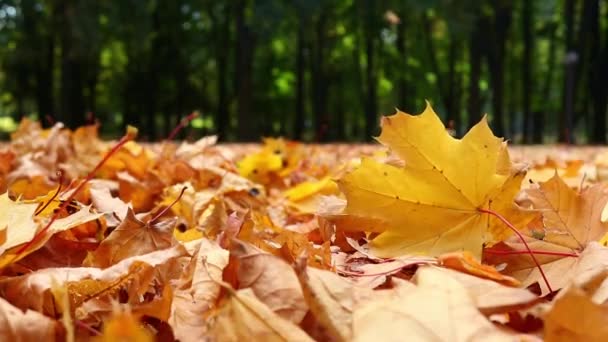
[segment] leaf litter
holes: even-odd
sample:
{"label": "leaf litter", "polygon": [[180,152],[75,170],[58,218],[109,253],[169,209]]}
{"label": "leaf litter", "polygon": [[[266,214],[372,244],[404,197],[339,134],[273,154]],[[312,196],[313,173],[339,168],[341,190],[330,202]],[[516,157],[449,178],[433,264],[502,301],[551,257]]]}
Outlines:
{"label": "leaf litter", "polygon": [[[429,104],[421,115],[398,112],[382,119],[379,145],[311,145],[279,138],[264,138],[261,145],[217,145],[214,135],[192,142],[137,143],[134,127],[115,143],[101,140],[96,124],[71,131],[60,124],[44,130],[37,122],[24,119],[8,144],[0,146],[0,337],[4,340],[67,340],[292,341],[368,341],[382,339],[432,341],[526,341],[607,340],[608,284],[608,189],[605,184],[608,155],[597,148],[511,147],[501,138],[495,137],[484,118],[461,139],[452,138]],[[194,116],[187,117],[174,132],[184,127]]]}

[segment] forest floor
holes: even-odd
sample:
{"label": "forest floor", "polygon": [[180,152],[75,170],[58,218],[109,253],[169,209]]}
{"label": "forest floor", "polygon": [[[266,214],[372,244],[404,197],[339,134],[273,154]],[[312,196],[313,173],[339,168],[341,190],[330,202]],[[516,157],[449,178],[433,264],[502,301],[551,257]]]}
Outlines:
{"label": "forest floor", "polygon": [[97,335],[109,340],[258,340],[335,341],[393,339],[456,341],[485,340],[608,340],[608,247],[608,185],[608,148],[592,146],[510,146],[507,155],[502,139],[495,138],[484,120],[461,140],[451,138],[437,118],[426,112],[416,118],[403,114],[384,119],[378,144],[306,144],[269,137],[260,144],[217,144],[214,136],[191,142],[136,143],[134,130],[112,143],[97,138],[97,127],[87,126],[73,131],[57,127],[45,130],[33,122],[23,122],[11,141],[0,146],[0,290],[0,339],[87,340]]}

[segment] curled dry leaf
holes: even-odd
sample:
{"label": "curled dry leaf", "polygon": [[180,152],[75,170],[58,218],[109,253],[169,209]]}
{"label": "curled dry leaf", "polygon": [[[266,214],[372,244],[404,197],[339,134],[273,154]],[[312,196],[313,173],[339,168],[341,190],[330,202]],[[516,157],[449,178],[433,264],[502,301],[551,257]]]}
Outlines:
{"label": "curled dry leaf", "polygon": [[0,339],[6,341],[15,341],[19,342],[36,341],[54,341],[56,337],[58,323],[55,321],[35,311],[29,310],[23,311],[15,307],[3,298],[0,298]]}
{"label": "curled dry leaf", "polygon": [[598,303],[593,300],[594,295],[598,289],[606,280],[608,276],[608,269],[598,273],[591,278],[583,282],[576,282],[569,287],[556,298],[551,310],[546,314],[544,334],[545,340],[550,342],[557,341],[604,341],[608,340],[608,304],[604,303]]}
{"label": "curled dry leaf", "polygon": [[549,181],[540,184],[538,188],[525,190],[533,209],[542,213],[542,227],[531,228],[527,231],[528,235],[550,243],[581,251],[589,242],[598,240],[608,232],[608,223],[601,222],[601,214],[608,201],[608,190],[603,184],[597,184],[578,192],[570,188],[556,173]]}
{"label": "curled dry leaf", "polygon": [[199,246],[179,280],[176,288],[171,306],[171,315],[168,321],[173,329],[176,338],[183,342],[203,340],[207,332],[205,322],[208,311],[214,307],[220,293],[221,288],[216,279],[222,279],[222,273],[228,262],[229,252],[223,249],[215,242],[205,239],[200,239]]}
{"label": "curled dry leaf", "polygon": [[[538,302],[539,298],[531,292],[525,289],[506,286],[492,280],[484,279],[460,272],[444,268],[434,267],[432,271],[442,273],[459,282],[467,290],[475,305],[483,314],[488,316],[492,314],[511,312],[529,307]],[[418,277],[416,275],[412,281],[417,281]]]}
{"label": "curled dry leaf", "polygon": [[186,254],[185,248],[179,244],[172,248],[153,252],[139,256],[133,256],[105,269],[88,267],[66,268],[49,268],[36,271],[22,276],[0,279],[0,295],[18,307],[24,309],[28,308],[51,315],[57,314],[51,290],[54,282],[67,285],[72,311],[87,301],[111,295],[123,289],[128,293],[133,300],[139,300],[139,296],[147,291],[155,270],[175,259]]}
{"label": "curled dry leaf", "polygon": [[251,288],[258,299],[279,316],[296,324],[300,323],[308,310],[297,276],[291,266],[276,256],[269,254],[241,241],[233,240],[230,254],[235,257],[238,264],[237,273],[239,288]]}
{"label": "curled dry leaf", "polygon": [[[584,275],[608,268],[608,248],[603,246],[596,242],[590,242],[578,257],[545,256],[541,255],[537,256],[537,260],[542,264],[543,271],[550,282],[553,290],[564,288],[568,285],[575,279]],[[548,293],[546,286],[540,279],[542,279],[539,271],[531,261],[529,255],[514,255],[509,257],[507,267],[504,272],[522,281],[522,286],[529,286],[538,282],[541,288],[541,294],[544,295]],[[548,244],[538,240],[528,239],[528,245],[534,250],[540,250],[560,253],[568,253],[570,250],[559,249],[552,244]],[[521,250],[521,243],[511,242],[509,245]],[[495,255],[487,260],[496,260]]]}
{"label": "curled dry leaf", "polygon": [[493,267],[479,263],[470,253],[465,251],[466,252],[457,252],[445,254],[438,257],[438,260],[441,265],[448,268],[453,269],[479,277],[491,280],[510,286],[519,286],[520,282],[516,279],[502,274]]}
{"label": "curled dry leaf", "polygon": [[251,289],[244,289],[236,291],[230,291],[228,299],[222,306],[220,311],[212,319],[212,324],[208,335],[218,341],[243,341],[247,340],[258,341],[296,341],[303,342],[314,341],[303,331],[298,326],[276,314],[258,299]]}
{"label": "curled dry leaf", "polygon": [[388,340],[400,340],[404,336],[408,336],[408,340],[425,341],[516,341],[516,334],[500,330],[485,318],[477,309],[473,301],[469,296],[465,287],[456,280],[432,267],[423,267],[417,271],[416,280],[416,288],[403,294],[397,299],[369,301],[356,310],[353,315],[354,341],[368,341],[373,339]]}
{"label": "curled dry leaf", "polygon": [[128,258],[134,255],[139,255],[162,249],[168,248],[176,243],[172,233],[173,227],[175,223],[173,219],[161,221],[152,225],[146,223],[138,219],[135,215],[132,209],[128,209],[126,217],[119,226],[102,241],[97,249],[85,260],[85,264],[89,266],[100,267],[108,267],[120,261]]}

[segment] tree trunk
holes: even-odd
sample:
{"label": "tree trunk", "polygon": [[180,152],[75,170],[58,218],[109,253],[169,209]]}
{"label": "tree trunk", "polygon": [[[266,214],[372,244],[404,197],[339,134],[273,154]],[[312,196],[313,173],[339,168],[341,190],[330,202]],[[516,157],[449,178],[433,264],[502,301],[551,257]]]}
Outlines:
{"label": "tree trunk", "polygon": [[506,51],[505,46],[512,15],[511,10],[512,10],[510,2],[502,2],[496,1],[494,4],[494,21],[492,29],[493,34],[487,54],[488,65],[490,74],[490,82],[492,89],[492,100],[493,122],[494,131],[497,136],[505,136],[504,103],[504,73],[505,55]]}
{"label": "tree trunk", "polygon": [[304,91],[305,87],[305,33],[304,18],[302,13],[298,13],[298,21],[299,23],[297,31],[296,46],[296,81],[295,116],[293,133],[296,139],[302,139],[305,122],[305,103],[304,101],[305,95]]}
{"label": "tree trunk", "polygon": [[534,23],[533,16],[533,2],[528,0],[523,0],[522,25],[522,32],[524,45],[522,61],[522,85],[523,123],[523,133],[524,143],[531,143],[532,139],[531,128],[532,130],[533,115],[531,107],[531,100],[534,90],[533,79],[532,75],[534,71],[533,64],[533,51],[534,47],[533,38],[533,27]]}
{"label": "tree trunk", "polygon": [[44,57],[39,60],[36,77],[36,101],[40,122],[46,122],[45,117],[52,117],[54,114],[53,79],[55,43],[55,38],[52,32],[46,36],[47,41],[46,42],[47,46],[43,49],[44,53]]}
{"label": "tree trunk", "polygon": [[377,114],[377,77],[375,67],[375,38],[376,34],[375,15],[375,0],[366,0],[366,20],[365,41],[366,49],[365,47],[367,61],[366,66],[366,74],[367,92],[365,105],[366,139],[371,139],[372,136],[375,135],[378,129]]}
{"label": "tree trunk", "polygon": [[76,1],[58,1],[61,13],[61,116],[62,122],[71,127],[77,127],[85,124],[85,97],[84,99],[83,57],[77,42],[74,36],[75,25],[74,20],[78,15]]}
{"label": "tree trunk", "polygon": [[239,140],[248,141],[253,141],[257,139],[256,135],[257,131],[256,118],[251,117],[251,102],[253,86],[253,55],[254,57],[255,36],[246,21],[246,8],[248,4],[248,0],[238,0],[236,3],[236,41],[235,47],[236,81],[235,86],[237,93],[238,128],[237,131]]}
{"label": "tree trunk", "polygon": [[578,57],[574,44],[574,20],[575,0],[565,0],[565,15],[566,35],[565,39],[566,43],[566,54],[564,60],[565,69],[564,76],[563,108],[560,112],[558,126],[558,140],[561,142],[572,143],[572,128],[574,112],[575,81],[576,65]]}
{"label": "tree trunk", "polygon": [[210,9],[209,14],[215,27],[218,29],[216,37],[216,57],[218,76],[217,82],[218,92],[218,98],[216,112],[216,132],[220,138],[225,139],[227,134],[230,121],[228,83],[228,62],[230,34],[229,21],[230,14],[229,11],[230,5],[226,5],[222,4],[223,10],[219,17],[215,16],[212,8]]}
{"label": "tree trunk", "polygon": [[599,0],[588,0],[590,4],[589,22],[590,26],[589,49],[590,59],[588,74],[588,87],[591,91],[591,99],[593,114],[593,118],[592,133],[590,139],[591,143],[602,144],[606,143],[606,109],[607,101],[603,76],[607,64],[605,51],[607,46],[604,46],[604,52],[600,51],[600,31]]}
{"label": "tree trunk", "polygon": [[412,101],[409,99],[415,99],[415,95],[409,93],[414,89],[410,89],[407,80],[407,72],[408,74],[407,61],[408,55],[407,55],[406,32],[407,30],[405,16],[407,11],[402,11],[399,13],[400,21],[397,25],[397,34],[395,43],[398,53],[398,59],[397,64],[399,68],[397,73],[397,94],[398,98],[396,102],[401,110],[410,111],[412,110]]}
{"label": "tree trunk", "polygon": [[467,105],[468,117],[468,124],[469,128],[473,127],[481,118],[481,106],[480,89],[479,84],[481,76],[482,50],[482,31],[483,29],[481,20],[477,19],[473,31],[472,30],[469,46],[469,58],[470,68],[469,72],[468,95]]}
{"label": "tree trunk", "polygon": [[328,137],[329,121],[327,109],[327,99],[328,79],[326,73],[325,61],[326,39],[326,35],[327,13],[326,9],[321,9],[320,13],[315,26],[315,37],[312,56],[311,71],[313,99],[312,104],[315,120],[315,139],[318,141],[326,141]]}

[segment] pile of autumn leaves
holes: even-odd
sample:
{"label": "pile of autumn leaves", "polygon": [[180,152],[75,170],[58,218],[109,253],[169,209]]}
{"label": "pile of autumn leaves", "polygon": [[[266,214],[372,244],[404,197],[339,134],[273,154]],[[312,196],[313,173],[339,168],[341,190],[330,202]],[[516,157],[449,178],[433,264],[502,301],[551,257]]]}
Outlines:
{"label": "pile of autumn leaves", "polygon": [[[603,165],[569,161],[560,164],[548,159],[534,166],[512,163],[505,142],[493,135],[484,119],[459,140],[450,136],[430,106],[417,117],[402,113],[383,118],[379,142],[388,147],[335,145],[329,146],[305,145],[280,139],[265,139],[263,147],[244,145],[216,145],[214,136],[196,142],[141,144],[131,141],[118,148],[97,138],[97,126],[84,126],[72,132],[59,124],[47,130],[26,119],[0,152],[0,335],[3,340],[165,340],[196,341],[283,340],[296,341],[439,340],[443,341],[500,340],[608,340],[608,224],[603,214],[608,199],[608,188],[601,182]],[[82,184],[92,170],[92,179]]]}

